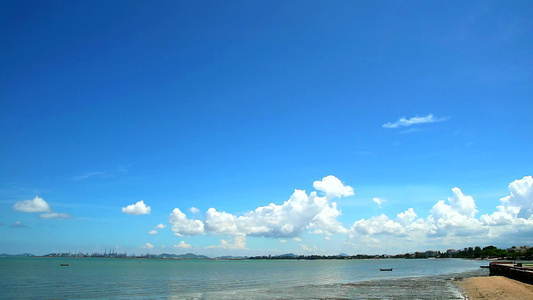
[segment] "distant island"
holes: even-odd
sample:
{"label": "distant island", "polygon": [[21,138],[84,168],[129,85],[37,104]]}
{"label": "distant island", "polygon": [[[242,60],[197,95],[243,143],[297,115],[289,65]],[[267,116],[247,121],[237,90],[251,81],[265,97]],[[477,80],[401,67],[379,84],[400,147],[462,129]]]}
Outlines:
{"label": "distant island", "polygon": [[449,249],[445,252],[429,250],[424,252],[419,252],[391,255],[386,254],[378,255],[370,255],[364,254],[350,255],[343,253],[336,255],[298,255],[291,253],[277,255],[249,256],[221,256],[212,258],[204,255],[198,255],[193,253],[179,254],[181,255],[167,253],[157,254],[128,255],[127,253],[118,253],[114,251],[99,253],[96,252],[91,254],[78,252],[76,253],[51,253],[43,255],[36,255],[28,253],[18,254],[0,254],[0,257],[76,257],[83,258],[87,257],[98,258],[132,258],[165,259],[175,259],[190,260],[194,259],[215,260],[241,260],[245,259],[256,260],[284,260],[288,259],[299,260],[351,259],[416,259],[439,258],[455,258],[478,259],[500,259],[523,260],[533,260],[533,246],[515,246],[505,249],[500,249],[492,245],[482,248],[478,246],[465,248],[462,250]]}

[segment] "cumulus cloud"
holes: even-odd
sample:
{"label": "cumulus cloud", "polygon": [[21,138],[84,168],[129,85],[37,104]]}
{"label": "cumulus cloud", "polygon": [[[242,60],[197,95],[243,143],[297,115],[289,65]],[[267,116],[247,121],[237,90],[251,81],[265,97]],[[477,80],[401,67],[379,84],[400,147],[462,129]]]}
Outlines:
{"label": "cumulus cloud", "polygon": [[199,235],[204,233],[204,223],[199,220],[192,220],[187,218],[186,215],[177,208],[175,208],[169,217],[169,221],[171,225],[171,228],[175,235],[180,236],[185,235],[190,236],[195,235]]}
{"label": "cumulus cloud", "polygon": [[159,234],[158,233],[158,231],[154,229],[154,230],[149,231],[148,234],[153,235]]}
{"label": "cumulus cloud", "polygon": [[272,203],[266,206],[259,207],[240,216],[210,208],[206,212],[204,220],[189,219],[177,207],[171,215],[170,220],[175,235],[197,235],[207,233],[214,235],[247,236],[282,237],[295,237],[308,230],[313,232],[329,235],[336,233],[343,233],[347,231],[337,219],[341,212],[337,208],[336,202],[331,202],[331,199],[354,195],[353,188],[344,185],[340,180],[333,176],[328,176],[319,181],[315,181],[313,185],[318,191],[322,192],[326,195],[320,198],[315,190],[308,195],[304,190],[295,190],[291,197],[282,204],[276,204]]}
{"label": "cumulus cloud", "polygon": [[490,215],[483,215],[481,218],[482,222],[487,225],[500,226],[517,224],[518,225],[524,225],[533,224],[533,220],[532,216],[533,212],[533,176],[526,176],[521,179],[516,180],[509,184],[510,195],[507,196],[500,199],[501,206],[497,206],[497,211],[496,211]]}
{"label": "cumulus cloud", "polygon": [[199,209],[195,207],[191,207],[189,210],[191,213],[196,214],[200,213],[200,210]]}
{"label": "cumulus cloud", "polygon": [[53,211],[48,203],[42,198],[37,196],[31,200],[25,200],[16,202],[13,206],[13,209],[17,211],[31,213],[43,213],[38,216],[44,219],[51,219],[56,218],[63,219],[72,217],[69,214],[56,212]]}
{"label": "cumulus cloud", "polygon": [[186,244],[184,241],[180,241],[179,243],[173,246],[174,248],[187,249],[191,248],[192,246],[190,244]]}
{"label": "cumulus cloud", "polygon": [[13,209],[17,210],[17,211],[33,213],[36,212],[50,212],[52,211],[49,205],[44,199],[37,196],[34,199],[30,200],[26,200],[17,202],[13,205]]}
{"label": "cumulus cloud", "polygon": [[502,199],[501,198],[502,203],[507,204],[507,206],[521,208],[517,215],[518,218],[528,219],[532,216],[533,212],[533,176],[526,176],[519,180],[515,180],[509,185],[509,189],[512,194]]}
{"label": "cumulus cloud", "polygon": [[368,219],[362,219],[355,222],[352,227],[352,238],[388,236],[394,239],[398,238],[420,242],[433,238],[442,238],[447,236],[454,237],[460,237],[488,232],[488,228],[483,227],[483,224],[474,216],[478,212],[473,197],[463,194],[459,188],[452,188],[453,196],[447,199],[449,204],[442,200],[437,202],[432,208],[429,215],[426,219],[419,218],[412,207],[396,215],[396,219],[392,219],[383,214],[379,216],[374,216]]}
{"label": "cumulus cloud", "polygon": [[436,236],[443,236],[447,235],[464,236],[470,235],[486,231],[488,229],[482,227],[480,221],[474,217],[477,211],[473,197],[464,195],[458,187],[452,189],[455,196],[448,198],[450,205],[446,204],[443,200],[437,202],[431,210],[431,213],[428,217],[428,221],[431,226],[430,230],[428,234]]}
{"label": "cumulus cloud", "polygon": [[63,218],[68,218],[72,217],[68,214],[64,213],[52,212],[47,212],[49,213],[44,213],[39,216],[41,218],[47,219],[56,218],[65,219]]}
{"label": "cumulus cloud", "polygon": [[137,215],[150,214],[151,208],[145,204],[143,200],[141,200],[136,203],[122,208],[122,212],[129,215]]}
{"label": "cumulus cloud", "polygon": [[432,115],[434,114],[430,114],[424,117],[413,117],[409,119],[407,119],[403,117],[401,118],[397,121],[393,123],[389,122],[385,124],[382,125],[382,127],[387,128],[392,128],[405,127],[417,124],[432,123],[445,121],[447,119],[445,118],[436,118]]}
{"label": "cumulus cloud", "polygon": [[[239,215],[209,207],[202,219],[187,216],[177,208],[170,214],[169,220],[173,234],[189,236],[195,235],[230,236],[211,248],[226,249],[245,249],[247,236],[279,238],[280,243],[286,243],[289,238],[302,243],[301,235],[305,233],[323,234],[326,241],[334,234],[344,234],[347,238],[344,244],[356,248],[363,244],[367,247],[374,246],[378,249],[398,249],[398,243],[409,241],[410,248],[405,250],[410,251],[414,248],[431,247],[462,246],[466,241],[489,243],[508,237],[515,237],[521,240],[533,231],[533,179],[530,175],[509,184],[510,195],[500,199],[500,204],[494,213],[477,217],[478,210],[473,197],[463,193],[459,187],[451,188],[451,196],[445,200],[437,201],[425,216],[419,216],[412,207],[392,217],[383,214],[354,221],[351,227],[346,228],[339,222],[340,210],[335,199],[354,195],[354,190],[333,176],[327,176],[313,184],[315,191],[308,192],[296,189],[289,199],[281,203],[261,206]],[[380,206],[384,203],[385,199],[373,198],[374,202]],[[315,249],[303,245],[301,250]]]}
{"label": "cumulus cloud", "polygon": [[371,217],[370,219],[366,220],[364,218],[358,221],[353,224],[352,229],[356,232],[363,235],[405,235],[406,230],[406,226],[396,221],[389,219],[386,215],[382,214],[383,215]]}
{"label": "cumulus cloud", "polygon": [[400,213],[397,215],[397,219],[396,219],[398,223],[404,226],[406,226],[410,224],[414,221],[417,216],[417,214],[415,213],[413,208],[409,208],[407,211]]}
{"label": "cumulus cloud", "polygon": [[330,175],[325,177],[320,181],[315,181],[312,186],[317,190],[325,193],[328,200],[330,199],[350,196],[354,196],[354,191],[352,187],[344,185],[339,179],[334,176]]}

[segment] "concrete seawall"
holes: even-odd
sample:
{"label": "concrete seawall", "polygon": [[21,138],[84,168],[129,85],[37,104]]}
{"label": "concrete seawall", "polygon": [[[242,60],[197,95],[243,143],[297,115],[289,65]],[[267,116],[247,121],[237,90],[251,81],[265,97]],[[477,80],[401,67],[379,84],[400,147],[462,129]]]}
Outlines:
{"label": "concrete seawall", "polygon": [[533,284],[533,268],[531,267],[524,266],[520,263],[508,262],[493,262],[489,264],[490,276],[503,276],[523,282],[529,284]]}

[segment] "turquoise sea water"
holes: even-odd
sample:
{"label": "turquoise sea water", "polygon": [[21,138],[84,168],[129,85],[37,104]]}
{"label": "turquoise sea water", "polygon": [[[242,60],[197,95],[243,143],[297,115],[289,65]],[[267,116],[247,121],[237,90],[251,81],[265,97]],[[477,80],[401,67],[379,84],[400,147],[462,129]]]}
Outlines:
{"label": "turquoise sea water", "polygon": [[[450,280],[455,277],[487,275],[487,271],[478,267],[486,262],[456,259],[378,260],[236,260],[177,260],[131,259],[67,258],[0,258],[0,297],[4,299],[63,299],[67,298],[88,299],[100,298],[131,299],[157,298],[162,299],[463,299]],[[381,272],[378,268],[393,268],[393,272]],[[61,267],[60,263],[68,263],[69,267]]]}

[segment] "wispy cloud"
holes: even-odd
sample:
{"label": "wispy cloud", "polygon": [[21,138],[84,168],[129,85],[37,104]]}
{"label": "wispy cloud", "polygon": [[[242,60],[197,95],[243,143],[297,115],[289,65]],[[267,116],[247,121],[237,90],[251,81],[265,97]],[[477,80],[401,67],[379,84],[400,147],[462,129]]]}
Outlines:
{"label": "wispy cloud", "polygon": [[91,177],[98,176],[100,177],[107,176],[107,173],[103,172],[90,172],[82,175],[73,177],[72,180],[77,181],[78,181],[90,178]]}
{"label": "wispy cloud", "polygon": [[70,215],[65,213],[51,212],[47,212],[49,213],[44,213],[39,216],[41,218],[47,219],[56,218],[70,218]]}
{"label": "wispy cloud", "polygon": [[9,227],[14,228],[28,228],[28,226],[27,226],[22,223],[20,222],[22,221],[17,221],[15,222]]}
{"label": "wispy cloud", "polygon": [[123,175],[128,174],[128,167],[125,166],[121,166],[116,169],[103,172],[104,171],[99,171],[87,172],[81,175],[70,178],[74,181],[79,181],[88,179],[94,177],[100,177],[104,178],[113,177],[119,175]]}
{"label": "wispy cloud", "polygon": [[413,126],[411,125],[419,124],[432,123],[441,122],[447,120],[447,118],[445,117],[437,118],[432,115],[434,114],[430,114],[424,117],[418,117],[418,116],[407,119],[403,117],[401,118],[397,121],[393,123],[389,122],[385,124],[382,125],[382,127],[387,128],[395,128]]}
{"label": "wispy cloud", "polygon": [[384,199],[379,198],[375,197],[377,198],[373,198],[373,202],[374,202],[379,206],[377,207],[382,208],[382,204],[387,201]]}
{"label": "wispy cloud", "polygon": [[146,249],[153,249],[155,246],[149,243],[145,243],[141,248]]}

